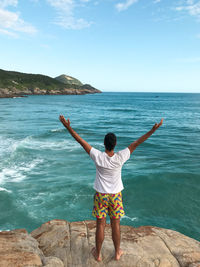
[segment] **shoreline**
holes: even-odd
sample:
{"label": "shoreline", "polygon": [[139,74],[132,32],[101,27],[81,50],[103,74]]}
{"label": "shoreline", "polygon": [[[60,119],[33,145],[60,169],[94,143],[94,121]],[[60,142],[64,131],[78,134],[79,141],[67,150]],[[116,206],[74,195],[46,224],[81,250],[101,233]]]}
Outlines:
{"label": "shoreline", "polygon": [[1,95],[0,93],[0,98],[15,98],[26,97],[34,95],[81,95],[92,94],[103,93],[101,92],[76,92],[78,91],[71,93],[52,93],[44,94],[40,93],[26,94],[11,94]]}

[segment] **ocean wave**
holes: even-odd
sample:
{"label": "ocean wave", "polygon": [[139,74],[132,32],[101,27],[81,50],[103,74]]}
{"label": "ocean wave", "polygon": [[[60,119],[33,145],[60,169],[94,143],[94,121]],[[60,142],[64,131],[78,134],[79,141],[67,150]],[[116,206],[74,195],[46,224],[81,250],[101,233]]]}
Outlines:
{"label": "ocean wave", "polygon": [[8,193],[12,193],[12,191],[10,190],[8,190],[5,188],[0,187],[0,191],[4,191]]}
{"label": "ocean wave", "polygon": [[6,138],[2,136],[0,136],[0,154],[2,157],[6,154],[8,153],[12,153],[15,150],[17,141],[11,138]]}
{"label": "ocean wave", "polygon": [[133,221],[137,221],[138,219],[139,218],[135,217],[132,218],[126,215],[125,215],[120,219],[122,220],[127,219]]}
{"label": "ocean wave", "polygon": [[[64,137],[63,140],[55,139],[57,140],[52,140],[52,138],[45,137],[35,136],[30,135],[20,140],[19,139],[15,139],[8,137],[0,136],[0,157],[3,158],[8,158],[8,155],[13,156],[19,149],[23,149],[40,150],[67,150],[72,151],[78,148],[80,148],[80,145],[74,140],[69,136],[69,140],[67,136],[66,135],[66,140]],[[64,130],[62,129],[53,129],[48,132],[54,133],[52,132],[61,132]]]}
{"label": "ocean wave", "polygon": [[7,182],[20,182],[25,179],[26,179],[29,173],[39,164],[43,162],[43,159],[36,159],[32,161],[25,163],[23,162],[18,165],[16,164],[13,165],[8,168],[7,167],[2,169],[2,170],[0,173],[0,184],[3,184]]}
{"label": "ocean wave", "polygon": [[19,148],[26,148],[36,150],[47,150],[45,149],[54,150],[63,150],[67,149],[69,150],[73,150],[81,146],[73,140],[67,140],[67,139],[60,141],[61,140],[54,141],[47,139],[46,140],[40,139],[35,138],[37,137],[30,136],[28,136],[16,144],[15,149],[15,150]]}
{"label": "ocean wave", "polygon": [[49,131],[51,132],[63,132],[64,129],[57,128],[59,129],[53,129]]}

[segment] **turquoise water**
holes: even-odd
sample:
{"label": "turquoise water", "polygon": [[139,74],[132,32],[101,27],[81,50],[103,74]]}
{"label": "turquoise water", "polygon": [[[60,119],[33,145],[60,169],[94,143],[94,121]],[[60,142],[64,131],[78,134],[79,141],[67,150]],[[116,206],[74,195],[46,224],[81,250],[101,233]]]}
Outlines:
{"label": "turquoise water", "polygon": [[135,150],[130,159],[124,166],[122,171],[124,187],[123,194],[124,206],[126,215],[121,219],[121,224],[136,226],[151,225],[173,229],[200,240],[200,94],[136,93],[104,93],[95,95],[73,96],[31,96],[24,98],[0,99],[0,230],[19,228],[25,228],[30,231],[38,227],[46,221],[57,218],[71,221],[93,219],[91,215],[94,190],[95,167],[92,161],[82,148],[69,134],[58,119],[61,113],[70,118],[72,127],[93,146],[104,151],[103,142],[105,133],[112,131],[116,133],[118,140],[116,150],[123,149],[146,132],[163,117],[164,125]]}

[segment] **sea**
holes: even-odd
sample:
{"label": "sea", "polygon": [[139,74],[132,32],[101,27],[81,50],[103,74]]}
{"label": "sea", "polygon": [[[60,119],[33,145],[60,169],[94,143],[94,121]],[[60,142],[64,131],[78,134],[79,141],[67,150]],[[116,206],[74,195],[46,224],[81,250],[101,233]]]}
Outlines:
{"label": "sea", "polygon": [[61,114],[70,119],[72,128],[91,145],[104,152],[103,140],[106,133],[113,132],[117,135],[116,152],[125,148],[131,143],[147,132],[163,118],[163,125],[148,139],[135,149],[131,157],[124,165],[122,171],[122,179],[124,186],[122,193],[125,212],[125,216],[121,218],[121,224],[136,227],[147,225],[156,226],[175,230],[200,241],[200,94],[180,93],[106,93],[99,94],[77,95],[36,95],[19,98],[10,98],[0,99],[0,231],[20,228],[25,228],[30,232],[49,220],[58,219],[63,219],[68,221],[93,220],[92,214],[94,190],[93,186],[96,172],[94,163],[83,149],[72,137],[58,119]]}

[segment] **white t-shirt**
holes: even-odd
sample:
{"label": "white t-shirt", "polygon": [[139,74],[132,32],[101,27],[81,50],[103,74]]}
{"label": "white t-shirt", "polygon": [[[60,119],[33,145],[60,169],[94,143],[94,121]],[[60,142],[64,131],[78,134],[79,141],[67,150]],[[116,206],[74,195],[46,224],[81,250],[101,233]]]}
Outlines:
{"label": "white t-shirt", "polygon": [[121,170],[123,165],[130,157],[130,151],[128,147],[114,154],[112,157],[108,156],[106,152],[102,152],[92,147],[90,151],[90,156],[93,160],[95,162],[96,168],[96,177],[94,185],[94,189],[99,192],[102,193],[110,193],[114,194],[119,192],[123,190],[124,189],[121,177]]}

